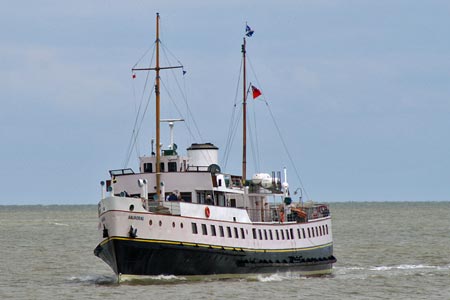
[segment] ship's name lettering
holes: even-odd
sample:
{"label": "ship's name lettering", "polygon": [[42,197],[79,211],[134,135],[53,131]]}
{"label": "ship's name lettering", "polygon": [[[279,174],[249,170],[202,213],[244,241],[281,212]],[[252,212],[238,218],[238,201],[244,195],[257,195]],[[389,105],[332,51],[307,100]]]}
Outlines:
{"label": "ship's name lettering", "polygon": [[140,216],[129,215],[128,219],[131,220],[133,220],[144,221],[144,217]]}

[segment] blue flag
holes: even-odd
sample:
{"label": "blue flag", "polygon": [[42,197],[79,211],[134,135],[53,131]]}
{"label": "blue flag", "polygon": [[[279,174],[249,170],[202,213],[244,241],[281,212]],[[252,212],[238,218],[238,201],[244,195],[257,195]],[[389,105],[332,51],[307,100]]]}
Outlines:
{"label": "blue flag", "polygon": [[247,37],[251,37],[252,36],[254,32],[250,27],[251,26],[246,25],[246,35]]}

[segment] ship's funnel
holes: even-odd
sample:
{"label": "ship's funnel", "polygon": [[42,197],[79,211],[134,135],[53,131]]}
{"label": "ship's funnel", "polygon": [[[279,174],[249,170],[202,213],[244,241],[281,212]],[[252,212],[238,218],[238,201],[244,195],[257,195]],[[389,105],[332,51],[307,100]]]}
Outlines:
{"label": "ship's funnel", "polygon": [[208,171],[208,167],[213,164],[218,165],[218,147],[217,147],[211,143],[200,143],[202,144],[193,143],[187,150],[187,154],[189,158],[189,169],[191,170],[204,171]]}

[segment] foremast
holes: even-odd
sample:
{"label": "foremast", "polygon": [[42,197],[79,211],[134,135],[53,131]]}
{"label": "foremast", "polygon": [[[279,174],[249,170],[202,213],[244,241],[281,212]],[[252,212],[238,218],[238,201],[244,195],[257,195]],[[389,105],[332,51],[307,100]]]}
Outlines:
{"label": "foremast", "polygon": [[133,68],[132,71],[149,71],[151,70],[156,72],[155,79],[155,94],[156,98],[155,103],[155,120],[156,124],[155,128],[156,144],[156,194],[159,205],[162,206],[162,202],[164,199],[164,195],[161,195],[161,188],[162,184],[161,177],[161,153],[160,130],[160,124],[161,120],[160,115],[160,71],[166,69],[184,68],[182,66],[178,66],[160,67],[160,39],[159,35],[160,23],[160,16],[158,12],[156,15],[156,39],[155,43],[156,51],[156,60],[154,68]]}

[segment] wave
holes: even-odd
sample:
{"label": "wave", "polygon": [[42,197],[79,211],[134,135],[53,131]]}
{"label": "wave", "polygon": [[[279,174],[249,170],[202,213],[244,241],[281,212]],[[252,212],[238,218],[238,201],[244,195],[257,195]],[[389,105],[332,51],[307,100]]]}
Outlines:
{"label": "wave", "polygon": [[[278,282],[287,280],[291,280],[308,279],[308,276],[301,275],[300,273],[292,272],[286,272],[282,273],[264,274],[259,274],[256,276],[256,280],[260,282]],[[326,277],[328,276],[324,276],[322,277]],[[251,278],[248,279],[251,280]]]}
{"label": "wave", "polygon": [[135,285],[147,285],[170,284],[175,284],[185,282],[189,280],[185,277],[181,276],[169,275],[157,275],[153,276],[139,275],[120,275],[119,280],[120,284]]}
{"label": "wave", "polygon": [[337,267],[334,268],[335,272],[340,273],[347,273],[347,271],[378,271],[383,272],[381,271],[404,270],[450,270],[450,265],[438,265],[416,264],[399,264],[401,265],[379,266],[371,266],[363,267],[359,266]]}
{"label": "wave", "polygon": [[378,266],[369,268],[370,271],[382,271],[401,270],[406,270],[425,269],[448,269],[449,266],[436,266],[420,264],[416,265],[406,264],[401,264],[403,265],[385,266]]}
{"label": "wave", "polygon": [[67,227],[70,225],[62,223],[52,222],[54,223],[50,223],[51,225],[60,226],[67,226]]}
{"label": "wave", "polygon": [[92,284],[105,285],[112,284],[116,284],[117,280],[116,276],[112,275],[84,275],[80,276],[73,276],[68,278],[69,281],[75,283]]}

